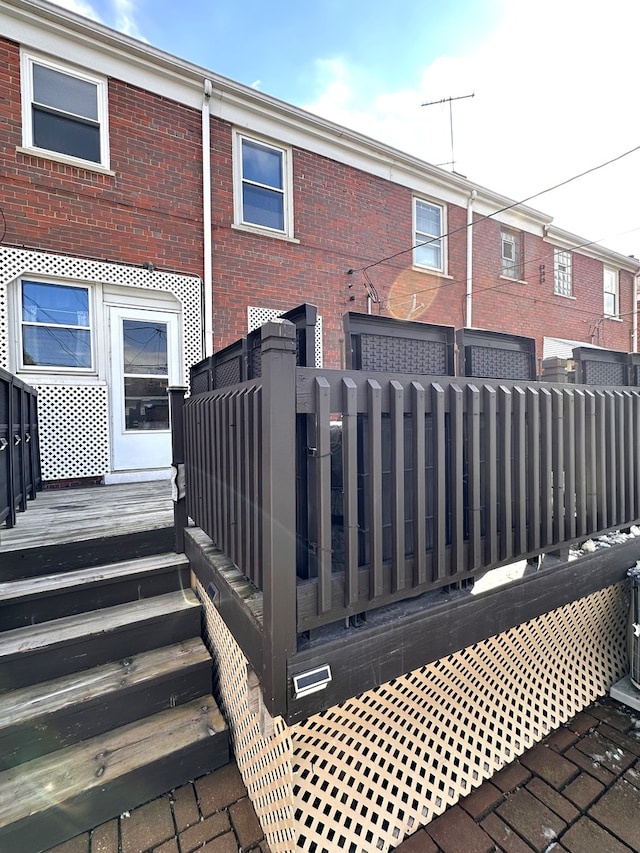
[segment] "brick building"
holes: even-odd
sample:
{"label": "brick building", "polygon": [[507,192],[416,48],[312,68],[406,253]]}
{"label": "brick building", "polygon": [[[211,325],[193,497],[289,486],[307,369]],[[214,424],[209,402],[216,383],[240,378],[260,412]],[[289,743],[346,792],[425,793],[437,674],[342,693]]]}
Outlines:
{"label": "brick building", "polygon": [[509,332],[536,338],[538,356],[580,343],[627,351],[637,349],[636,284],[638,262],[556,228],[551,217],[521,204],[496,214],[513,201],[462,178],[39,0],[0,0],[0,167],[3,189],[0,205],[0,364],[39,389],[44,480],[59,481],[92,478],[114,482],[165,476],[170,452],[165,387],[186,382],[189,365],[247,332],[268,317],[305,301],[317,305],[322,322],[322,357],[327,366],[343,363],[342,316],[346,311],[374,312],[412,320]]}

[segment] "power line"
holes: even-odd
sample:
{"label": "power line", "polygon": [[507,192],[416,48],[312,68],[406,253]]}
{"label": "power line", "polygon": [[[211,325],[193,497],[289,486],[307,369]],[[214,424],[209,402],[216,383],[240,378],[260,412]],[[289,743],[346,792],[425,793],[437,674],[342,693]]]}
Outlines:
{"label": "power line", "polygon": [[499,214],[524,204],[540,196],[564,186],[616,162],[640,150],[640,144],[604,162],[585,170],[549,187],[520,200],[506,205],[492,213],[481,216],[475,221],[459,227],[423,242],[412,244],[409,248],[396,252],[377,261],[357,269],[349,269],[346,274],[351,274],[367,270],[421,247],[458,233],[492,218]]}

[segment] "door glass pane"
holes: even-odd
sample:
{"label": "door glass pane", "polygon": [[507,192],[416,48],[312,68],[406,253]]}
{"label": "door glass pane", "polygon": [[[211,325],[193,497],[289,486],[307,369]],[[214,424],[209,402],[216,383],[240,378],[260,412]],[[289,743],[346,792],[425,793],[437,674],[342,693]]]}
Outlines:
{"label": "door glass pane", "polygon": [[167,389],[168,383],[167,378],[153,377],[124,377],[125,419],[125,430],[169,430],[169,414]]}
{"label": "door glass pane", "polygon": [[130,320],[124,319],[123,324],[124,374],[168,375],[167,328],[167,323],[152,321]]}

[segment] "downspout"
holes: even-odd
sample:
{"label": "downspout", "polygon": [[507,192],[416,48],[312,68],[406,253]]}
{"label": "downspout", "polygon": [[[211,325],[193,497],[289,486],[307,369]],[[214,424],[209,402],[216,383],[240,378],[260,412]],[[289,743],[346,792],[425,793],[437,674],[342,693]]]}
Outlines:
{"label": "downspout", "polygon": [[203,248],[204,256],[203,279],[203,303],[204,357],[210,356],[213,352],[213,330],[212,326],[213,304],[212,281],[212,231],[211,188],[210,119],[209,101],[212,94],[212,83],[211,79],[205,79],[203,86],[202,119],[202,182],[203,204]]}
{"label": "downspout", "polygon": [[467,205],[467,229],[466,288],[465,327],[472,328],[472,297],[473,287],[472,283],[473,269],[473,204],[477,196],[477,192],[474,188],[470,194]]}

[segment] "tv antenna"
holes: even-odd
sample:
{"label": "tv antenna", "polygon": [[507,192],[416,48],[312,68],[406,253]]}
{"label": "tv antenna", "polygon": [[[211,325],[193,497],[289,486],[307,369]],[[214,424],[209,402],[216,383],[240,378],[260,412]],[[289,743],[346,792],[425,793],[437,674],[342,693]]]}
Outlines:
{"label": "tv antenna", "polygon": [[467,95],[450,97],[421,104],[421,106],[427,106],[448,103],[449,105],[450,130],[451,159],[450,163],[443,163],[437,165],[451,165],[452,171],[456,171],[455,170],[454,142],[452,108],[452,102],[454,101],[471,98],[475,97],[475,92]]}

